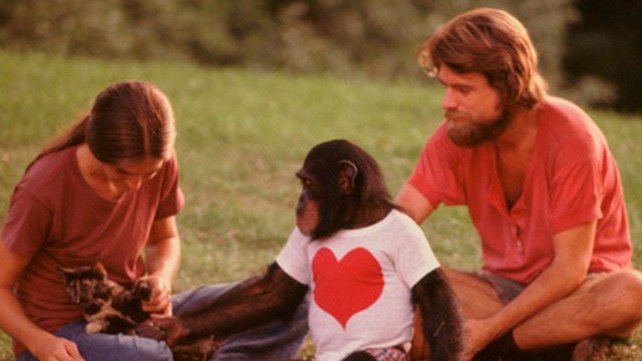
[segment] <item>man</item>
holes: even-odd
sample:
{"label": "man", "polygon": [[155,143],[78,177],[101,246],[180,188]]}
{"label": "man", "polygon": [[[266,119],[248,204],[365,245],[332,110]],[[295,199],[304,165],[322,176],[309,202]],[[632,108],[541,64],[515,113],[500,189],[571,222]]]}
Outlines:
{"label": "man", "polygon": [[580,359],[590,343],[580,342],[573,353],[573,344],[596,335],[628,337],[642,321],[642,276],[631,268],[631,245],[626,211],[618,169],[601,131],[583,111],[568,101],[546,95],[544,82],[538,74],[536,53],[524,26],[507,12],[493,9],[478,9],[460,15],[443,25],[427,41],[420,53],[419,63],[446,88],[442,103],[446,119],[428,140],[413,173],[395,200],[420,224],[441,204],[466,206],[481,239],[484,263],[480,274],[451,270],[448,274],[466,316],[464,360],[526,359],[527,353],[548,352],[564,359]]}

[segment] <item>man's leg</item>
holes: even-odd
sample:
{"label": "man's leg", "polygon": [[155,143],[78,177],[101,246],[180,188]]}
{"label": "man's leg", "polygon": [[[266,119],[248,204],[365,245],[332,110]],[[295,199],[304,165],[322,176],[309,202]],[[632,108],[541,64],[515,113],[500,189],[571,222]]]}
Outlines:
{"label": "man's leg", "polygon": [[[504,301],[497,290],[490,281],[485,279],[478,274],[474,273],[457,270],[441,266],[443,271],[449,284],[453,290],[463,318],[466,319],[472,318],[477,319],[488,317],[496,312],[503,307],[510,295],[504,295]],[[420,360],[429,359],[429,355],[430,351],[424,337],[422,329],[422,323],[420,310],[416,309],[414,324],[415,330],[412,343],[412,347],[409,354],[412,360]],[[518,293],[508,289],[506,293]]]}
{"label": "man's leg", "polygon": [[642,297],[642,277],[638,271],[623,270],[604,274],[590,275],[580,287],[566,298],[550,306],[514,329],[514,337],[517,344],[524,349],[538,349],[560,344],[576,342],[597,335],[604,335],[623,338],[629,337],[642,322],[642,309],[639,304]]}
{"label": "man's leg", "polygon": [[[568,297],[553,305],[534,317],[515,328],[513,334],[516,344],[520,349],[529,350],[550,349],[560,345],[571,344],[600,334],[616,337],[628,337],[642,322],[642,310],[639,306],[639,301],[642,297],[642,277],[638,271],[618,271],[613,273],[590,275],[584,283]],[[507,300],[502,301],[497,289],[489,282],[475,274],[449,269],[444,269],[460,304],[464,318],[484,318],[498,311]]]}
{"label": "man's leg", "polygon": [[496,312],[503,307],[503,303],[499,295],[491,283],[474,274],[443,267],[444,273],[456,296],[458,302],[461,308],[463,318],[483,318],[488,317]]}
{"label": "man's leg", "polygon": [[[290,322],[274,321],[265,325],[233,336],[226,339],[220,349],[212,355],[211,361],[233,360],[237,361],[252,360],[287,360],[295,357],[307,332],[307,300],[297,310],[294,317]],[[225,285],[217,285],[205,286],[176,295],[172,300],[174,316],[193,315],[203,311],[217,298],[237,284],[227,284]]]}

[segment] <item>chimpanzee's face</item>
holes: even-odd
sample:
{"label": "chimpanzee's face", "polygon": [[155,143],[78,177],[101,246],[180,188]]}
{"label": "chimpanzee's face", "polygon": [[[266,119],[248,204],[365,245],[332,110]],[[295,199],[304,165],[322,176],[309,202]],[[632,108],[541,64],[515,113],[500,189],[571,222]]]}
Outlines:
{"label": "chimpanzee's face", "polygon": [[[355,145],[346,141],[337,140],[323,143],[312,148],[306,157],[301,168],[296,172],[296,176],[301,182],[302,188],[296,209],[297,226],[302,233],[308,236],[313,240],[320,240],[328,237],[340,230],[354,228],[363,218],[359,218],[355,213],[361,211],[361,206],[365,202],[359,197],[364,197],[360,187],[373,188],[366,185],[358,185],[356,176],[360,174],[357,165],[363,161],[369,162],[368,155]],[[363,172],[364,179],[368,179]]]}
{"label": "chimpanzee's face", "polygon": [[302,188],[296,208],[296,221],[298,229],[305,235],[310,236],[318,226],[319,222],[319,186],[310,174],[303,169],[301,169],[296,174],[297,178],[301,181]]}

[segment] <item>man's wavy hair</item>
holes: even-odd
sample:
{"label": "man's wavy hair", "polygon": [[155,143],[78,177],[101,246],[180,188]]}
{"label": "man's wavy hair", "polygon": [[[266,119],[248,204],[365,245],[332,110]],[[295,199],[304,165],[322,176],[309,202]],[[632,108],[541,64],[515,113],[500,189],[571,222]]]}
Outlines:
{"label": "man's wavy hair", "polygon": [[504,106],[520,105],[530,109],[539,103],[546,94],[546,83],[539,74],[537,54],[526,29],[518,20],[505,11],[487,8],[480,8],[459,15],[441,26],[426,41],[419,52],[418,59],[419,64],[430,76],[435,77],[440,66],[445,65],[457,73],[478,72],[484,74],[490,85],[498,90]]}

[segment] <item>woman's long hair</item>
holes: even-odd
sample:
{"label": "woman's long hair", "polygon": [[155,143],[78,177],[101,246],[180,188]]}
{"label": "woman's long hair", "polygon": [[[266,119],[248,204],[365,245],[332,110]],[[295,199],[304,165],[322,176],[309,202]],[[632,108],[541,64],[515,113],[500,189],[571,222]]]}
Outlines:
{"label": "woman's long hair", "polygon": [[57,138],[40,153],[36,160],[48,154],[76,145],[87,143],[93,155],[101,162],[107,164],[114,164],[123,160],[141,160],[147,158],[168,158],[173,151],[176,134],[174,117],[171,105],[166,96],[154,85],[146,82],[138,81],[122,81],[109,86],[97,95],[89,112],[73,124],[70,129]]}

